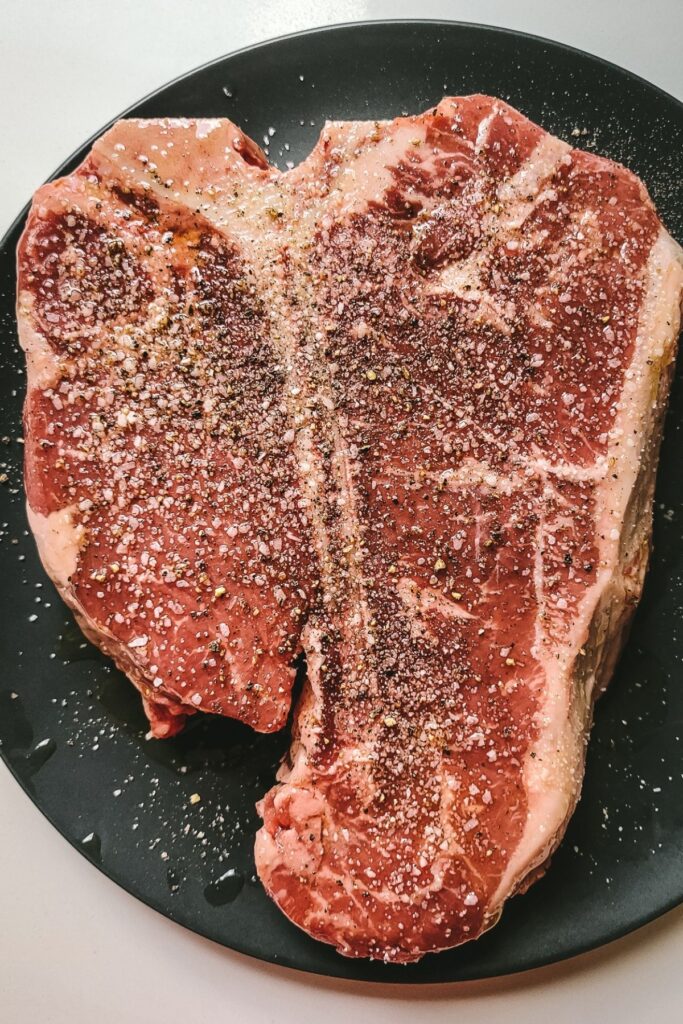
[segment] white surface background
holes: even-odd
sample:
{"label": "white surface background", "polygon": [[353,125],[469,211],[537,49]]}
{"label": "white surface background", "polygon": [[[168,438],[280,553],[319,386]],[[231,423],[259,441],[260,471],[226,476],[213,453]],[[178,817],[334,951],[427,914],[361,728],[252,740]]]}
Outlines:
{"label": "white surface background", "polygon": [[[438,1021],[573,1024],[655,1024],[683,1019],[683,908],[607,948],[554,967],[491,982],[429,987],[363,985],[328,981],[262,965],[190,934],[134,900],[86,863],[44,820],[2,766],[0,770],[0,1024],[247,1024],[364,1021],[429,1023]],[[388,17],[440,17],[502,25],[557,39],[613,60],[683,99],[682,0],[513,0],[379,2],[307,0],[16,0],[0,0],[0,235],[35,189],[69,153],[111,117],[170,78],[227,52],[273,36],[328,23]]]}

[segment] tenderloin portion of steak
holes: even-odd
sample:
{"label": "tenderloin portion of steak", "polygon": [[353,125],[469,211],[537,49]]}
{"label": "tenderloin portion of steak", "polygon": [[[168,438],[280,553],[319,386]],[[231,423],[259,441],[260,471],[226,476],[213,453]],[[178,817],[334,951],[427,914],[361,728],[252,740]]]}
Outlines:
{"label": "tenderloin portion of steak", "polygon": [[504,900],[537,875],[559,841],[580,792],[594,694],[606,683],[642,585],[650,537],[652,492],[660,429],[677,338],[683,277],[681,252],[664,231],[641,183],[621,166],[569,148],[499,101],[473,97],[444,101],[434,112],[381,125],[330,125],[298,178],[320,182],[318,223],[306,255],[310,284],[310,333],[324,339],[317,385],[326,399],[334,485],[322,498],[340,539],[334,568],[322,578],[329,604],[311,615],[305,633],[309,678],[300,706],[291,758],[260,807],[264,822],[256,843],[257,870],[269,892],[294,923],[346,954],[406,962],[475,937],[496,922]]}
{"label": "tenderloin portion of steak", "polygon": [[262,804],[255,860],[266,890],[297,925],[346,954],[407,962],[476,937],[497,920],[505,899],[536,878],[559,841],[578,797],[594,697],[611,673],[647,564],[657,451],[679,325],[683,262],[640,182],[620,165],[571,149],[498,100],[478,96],[446,100],[424,115],[383,123],[331,123],[308,160],[285,175],[269,168],[256,146],[226,121],[119,122],[98,144],[79,172],[38,192],[20,251],[19,323],[29,365],[26,480],[31,520],[44,563],[91,638],[111,653],[142,691],[156,736],[169,735],[196,709],[234,715],[266,731],[285,722],[295,654],[305,651],[308,669],[290,756]]}
{"label": "tenderloin portion of steak", "polygon": [[[245,239],[211,222],[202,210],[215,194],[229,195],[225,216],[244,192],[266,191],[272,175],[258,149],[229,123],[122,122],[103,138],[77,172],[38,191],[19,250],[18,320],[28,363],[28,392],[25,409],[26,483],[30,522],[46,567],[86,634],[113,658],[140,689],[155,737],[171,736],[197,709],[237,717],[263,732],[285,724],[300,631],[315,573],[292,449],[283,373]],[[266,242],[271,221],[262,205],[241,221],[250,224]]]}

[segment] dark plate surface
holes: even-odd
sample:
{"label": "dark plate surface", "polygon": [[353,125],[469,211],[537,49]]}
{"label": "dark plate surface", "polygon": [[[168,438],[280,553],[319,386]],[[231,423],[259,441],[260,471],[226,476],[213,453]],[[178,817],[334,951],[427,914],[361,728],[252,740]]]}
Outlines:
{"label": "dark plate surface", "polygon": [[[624,934],[683,900],[683,688],[680,684],[683,652],[683,478],[680,472],[683,383],[678,375],[671,402],[657,490],[653,560],[631,638],[612,684],[597,709],[582,800],[548,874],[525,895],[510,902],[499,925],[479,941],[406,968],[346,960],[296,930],[272,904],[254,877],[252,842],[258,824],[253,802],[269,788],[288,735],[258,736],[239,724],[219,719],[194,719],[185,733],[172,741],[147,742],[139,698],[131,686],[79,633],[42,570],[26,525],[21,477],[21,409],[25,381],[14,321],[14,253],[24,214],[0,245],[0,472],[8,476],[0,490],[0,664],[0,753],[33,801],[64,835],[116,882],[170,918],[225,945],[273,962],[338,977],[409,982],[479,978],[517,971],[573,955]],[[683,241],[683,105],[625,71],[584,54],[540,39],[494,29],[448,23],[407,22],[345,26],[284,38],[224,58],[168,85],[127,112],[135,116],[229,116],[258,142],[269,141],[270,157],[282,167],[308,154],[326,118],[377,118],[422,111],[445,95],[484,91],[506,99],[545,128],[574,143],[622,161],[644,179],[670,232]],[[87,145],[60,169],[70,171],[85,155]]]}

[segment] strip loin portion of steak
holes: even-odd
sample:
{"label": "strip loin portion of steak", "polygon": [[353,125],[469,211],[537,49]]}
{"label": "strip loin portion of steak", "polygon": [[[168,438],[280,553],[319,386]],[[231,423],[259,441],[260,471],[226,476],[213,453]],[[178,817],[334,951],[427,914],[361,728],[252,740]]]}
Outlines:
{"label": "strip loin portion of steak", "polygon": [[537,876],[560,839],[579,793],[594,696],[609,677],[646,569],[657,450],[679,324],[683,262],[638,179],[617,164],[570,149],[500,101],[478,96],[446,100],[425,115],[383,123],[332,123],[304,164],[281,176],[235,127],[224,121],[120,122],[101,140],[78,173],[39,191],[20,252],[20,329],[29,360],[26,492],[43,561],[89,633],[141,687],[157,736],[171,733],[196,708],[237,716],[261,729],[278,728],[287,713],[294,655],[305,649],[308,669],[289,760],[260,807],[264,822],[256,843],[257,869],[270,895],[297,925],[346,954],[406,962],[475,937],[495,922],[505,899]]}
{"label": "strip loin portion of steak", "polygon": [[265,823],[257,838],[256,865],[268,891],[294,922],[346,954],[406,962],[475,937],[497,920],[504,900],[536,875],[559,841],[579,794],[593,698],[610,674],[628,619],[639,596],[647,559],[657,447],[678,330],[683,273],[680,250],[663,230],[641,183],[624,168],[572,149],[497,100],[475,97],[444,101],[434,112],[381,125],[330,125],[298,177],[320,183],[318,220],[306,261],[310,276],[311,329],[325,339],[320,359],[328,374],[320,386],[328,402],[336,486],[328,494],[328,517],[337,513],[342,544],[334,573],[322,577],[329,605],[310,617],[304,638],[309,673],[289,762],[260,807]]}

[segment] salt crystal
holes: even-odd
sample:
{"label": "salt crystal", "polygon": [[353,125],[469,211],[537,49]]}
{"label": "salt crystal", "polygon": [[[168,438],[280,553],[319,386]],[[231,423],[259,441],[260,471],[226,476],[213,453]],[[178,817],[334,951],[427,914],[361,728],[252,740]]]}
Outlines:
{"label": "salt crystal", "polygon": [[144,636],[137,637],[130,641],[128,645],[129,648],[140,648],[146,646],[149,642],[149,637],[146,635],[142,635]]}

